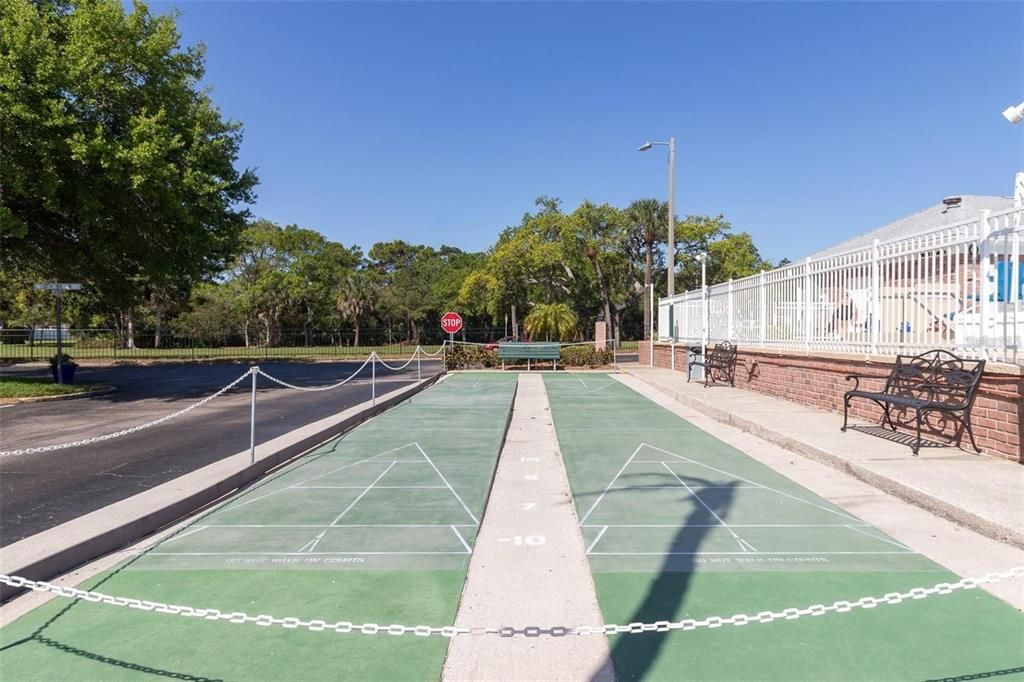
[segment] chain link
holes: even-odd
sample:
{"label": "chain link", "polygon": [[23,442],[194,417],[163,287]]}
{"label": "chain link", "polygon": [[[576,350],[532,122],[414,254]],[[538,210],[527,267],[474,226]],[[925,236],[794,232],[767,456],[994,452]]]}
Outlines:
{"label": "chain link", "polygon": [[295,617],[280,618],[269,615],[252,615],[241,612],[226,612],[210,608],[197,608],[109,595],[0,573],[0,583],[15,587],[98,603],[185,617],[242,624],[248,623],[266,627],[275,626],[291,629],[304,629],[315,632],[331,631],[342,634],[386,635],[397,636],[408,634],[421,637],[436,636],[450,638],[458,636],[551,637],[627,634],[714,629],[729,625],[735,626],[821,616],[831,612],[845,613],[858,609],[868,609],[883,605],[893,605],[937,595],[946,595],[958,590],[974,589],[981,585],[1024,577],[1024,566],[1018,566],[1005,571],[991,573],[975,578],[966,578],[954,583],[939,583],[931,587],[888,593],[880,597],[867,596],[854,601],[840,600],[829,605],[816,604],[801,608],[787,608],[780,611],[763,611],[754,615],[738,614],[729,617],[713,616],[702,619],[687,619],[679,621],[658,621],[651,623],[608,624],[601,626],[526,626],[474,627],[355,623],[346,621],[330,622],[322,619],[306,620]]}
{"label": "chain link", "polygon": [[400,371],[408,367],[416,358],[421,349],[418,346],[412,357],[402,365],[397,367],[393,367],[385,362],[380,356],[375,353],[373,354],[376,359],[376,361],[389,370],[394,371]]}
{"label": "chain link", "polygon": [[234,387],[259,369],[254,367],[246,372],[235,380],[209,396],[180,410],[144,424],[133,426],[117,432],[54,445],[31,447],[5,451],[0,451],[0,458],[4,457],[47,452],[86,445],[114,439],[158,425],[188,413],[218,397]]}
{"label": "chain link", "polygon": [[418,346],[413,356],[402,366],[396,368],[386,364],[373,352],[350,376],[334,384],[310,387],[294,385],[271,375],[256,366],[252,367],[242,375],[216,392],[189,406],[150,422],[130,427],[116,432],[53,445],[30,447],[4,451],[0,451],[0,458],[6,457],[48,452],[87,445],[114,439],[159,425],[197,409],[235,387],[242,381],[253,374],[258,374],[279,385],[295,390],[316,392],[329,390],[340,387],[353,379],[376,357],[377,361],[389,369],[396,371],[406,368],[416,357],[416,353],[421,353],[422,349]]}
{"label": "chain link", "polygon": [[301,391],[314,392],[328,391],[339,387],[347,383],[356,377],[370,362],[375,354],[371,353],[359,368],[346,378],[334,384],[315,386],[300,386],[292,384],[271,375],[262,370],[257,368],[258,373],[269,380],[287,388]]}
{"label": "chain link", "polygon": [[424,356],[429,357],[436,357],[440,355],[443,351],[448,342],[444,340],[438,350],[432,353],[427,352],[420,347],[418,347],[419,352]]}

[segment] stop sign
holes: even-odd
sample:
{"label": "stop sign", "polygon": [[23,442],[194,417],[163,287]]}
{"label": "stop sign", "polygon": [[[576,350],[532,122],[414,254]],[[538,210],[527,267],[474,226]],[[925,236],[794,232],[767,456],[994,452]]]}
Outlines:
{"label": "stop sign", "polygon": [[442,330],[447,333],[452,334],[459,332],[463,326],[463,322],[461,317],[458,313],[452,312],[447,312],[442,317],[440,323]]}

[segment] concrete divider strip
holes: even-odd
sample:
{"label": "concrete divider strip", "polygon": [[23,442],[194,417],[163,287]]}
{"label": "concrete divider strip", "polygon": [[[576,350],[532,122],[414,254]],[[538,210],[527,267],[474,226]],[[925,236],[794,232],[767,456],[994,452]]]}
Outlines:
{"label": "concrete divider strip", "polygon": [[[521,373],[511,421],[501,454],[493,486],[474,551],[455,624],[458,628],[525,623],[603,623],[551,416],[542,376]],[[464,680],[614,680],[606,636],[534,638],[517,635],[512,637],[454,638],[450,643],[442,679],[452,682]]]}

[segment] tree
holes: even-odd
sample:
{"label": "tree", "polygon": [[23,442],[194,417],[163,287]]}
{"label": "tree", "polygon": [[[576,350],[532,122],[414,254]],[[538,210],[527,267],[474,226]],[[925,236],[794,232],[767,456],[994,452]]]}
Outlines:
{"label": "tree", "polygon": [[610,327],[614,337],[618,339],[617,326],[612,315],[613,301],[613,290],[618,289],[612,281],[612,274],[625,275],[627,233],[619,210],[608,204],[597,205],[585,200],[565,221],[564,235],[567,252],[581,254],[592,269],[591,275],[599,293],[604,319]]}
{"label": "tree", "polygon": [[[652,284],[655,248],[657,244],[666,241],[668,216],[668,204],[653,198],[634,200],[625,211],[625,218],[629,228],[629,244],[634,254],[641,251],[644,261],[644,290],[647,291]],[[649,337],[651,311],[645,295],[643,326],[645,339]]]}
{"label": "tree", "polygon": [[707,266],[707,281],[708,285],[755,274],[768,265],[761,259],[751,236],[747,233],[730,234],[731,224],[721,215],[713,216],[686,216],[677,226],[678,241],[677,250],[687,257],[683,258],[678,276],[686,290],[699,288],[701,283],[701,267],[694,256],[705,251],[709,255]]}
{"label": "tree", "polygon": [[354,340],[353,345],[358,346],[360,342],[360,324],[364,316],[374,311],[377,303],[377,290],[368,276],[362,272],[356,272],[348,276],[344,281],[337,295],[337,307],[343,317],[353,323],[354,331]]}
{"label": "tree", "polygon": [[566,303],[552,303],[550,304],[539,304],[534,307],[527,316],[524,323],[527,333],[533,338],[543,336],[549,342],[553,337],[557,340],[570,340],[577,328],[578,317]]}
{"label": "tree", "polygon": [[183,290],[219,270],[237,247],[257,180],[252,170],[236,170],[242,126],[223,119],[200,82],[204,74],[204,47],[182,47],[174,15],[154,15],[139,1],[128,11],[119,0],[0,0],[0,265],[0,270],[29,273],[31,277],[83,282],[99,309],[116,311],[131,327],[132,309],[156,291]]}

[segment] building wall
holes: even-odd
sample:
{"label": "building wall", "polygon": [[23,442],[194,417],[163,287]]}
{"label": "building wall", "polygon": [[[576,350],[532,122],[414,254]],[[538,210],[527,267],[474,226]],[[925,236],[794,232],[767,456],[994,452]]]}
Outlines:
{"label": "building wall", "polygon": [[[740,347],[735,378],[738,387],[842,413],[843,394],[854,386],[844,378],[848,374],[859,374],[875,378],[861,381],[861,387],[870,390],[881,390],[894,358],[855,356],[797,351],[764,351]],[[1024,421],[1024,378],[1016,366],[990,364],[986,370],[972,413],[972,422],[977,442],[984,454],[1024,463],[1024,453],[1021,446],[1021,432]],[[878,406],[865,399],[851,402],[850,417],[856,422],[879,423],[883,414]],[[654,348],[654,366],[668,368],[673,364],[670,344],[655,343]],[[938,424],[939,414],[929,419],[930,434],[937,436],[952,436],[954,424]],[[675,370],[686,372],[687,347],[675,346]],[[650,343],[640,342],[640,363],[650,363]],[[969,439],[965,432],[961,446],[972,453]],[[907,419],[896,419],[900,428]],[[912,412],[905,417],[914,418]]]}

